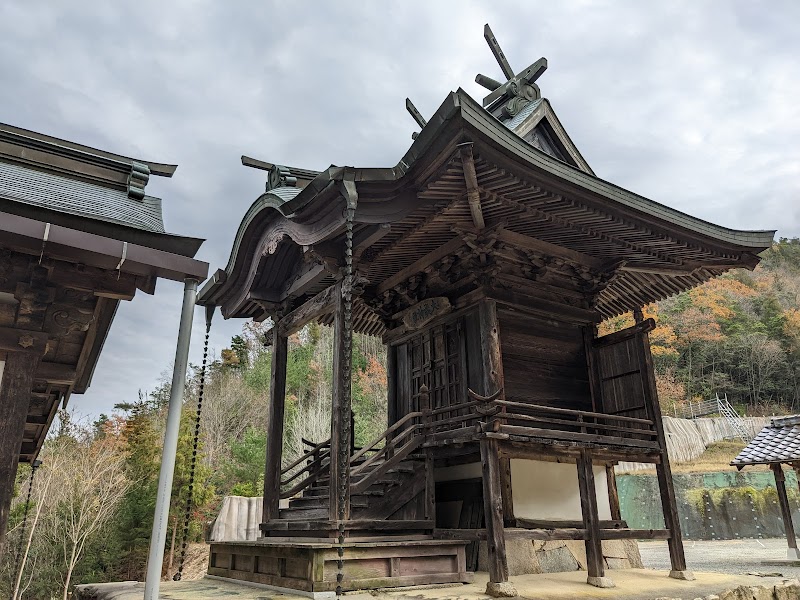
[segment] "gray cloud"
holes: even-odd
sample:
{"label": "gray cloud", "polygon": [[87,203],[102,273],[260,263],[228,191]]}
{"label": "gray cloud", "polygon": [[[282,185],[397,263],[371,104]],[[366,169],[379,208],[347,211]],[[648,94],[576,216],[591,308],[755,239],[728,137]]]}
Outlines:
{"label": "gray cloud", "polygon": [[[600,177],[701,218],[736,228],[779,228],[779,236],[799,236],[800,135],[800,43],[795,28],[800,19],[800,3],[788,0],[763,4],[741,1],[646,3],[636,1],[510,2],[197,2],[34,3],[14,0],[0,4],[0,117],[2,121],[120,153],[180,165],[174,179],[150,181],[148,192],[162,197],[168,230],[209,239],[198,256],[216,268],[224,266],[241,216],[263,187],[263,173],[239,166],[241,153],[286,164],[322,169],[329,165],[394,166],[409,145],[415,125],[402,107],[409,95],[424,115],[433,113],[449,91],[461,86],[478,99],[484,91],[472,81],[478,72],[499,78],[500,72],[482,38],[483,23],[490,21],[514,69],[520,70],[544,54],[551,65],[539,83],[575,142]],[[108,412],[115,402],[134,399],[138,388],[151,389],[173,358],[182,286],[160,281],[155,297],[140,296],[121,306],[89,393],[72,401],[84,413]],[[219,350],[242,325],[217,319],[211,341]],[[200,362],[203,318],[198,310],[191,361]]]}

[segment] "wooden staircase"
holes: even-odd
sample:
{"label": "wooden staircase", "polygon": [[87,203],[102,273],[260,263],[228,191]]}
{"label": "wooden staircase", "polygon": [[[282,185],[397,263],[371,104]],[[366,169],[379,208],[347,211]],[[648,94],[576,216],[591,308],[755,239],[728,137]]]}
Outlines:
{"label": "wooden staircase", "polygon": [[[351,520],[369,519],[384,520],[393,518],[416,520],[419,506],[418,496],[424,492],[426,479],[424,457],[410,456],[386,468],[386,461],[376,460],[357,476],[351,475],[353,479],[359,478],[359,482],[352,485],[353,490],[350,500],[350,510]],[[280,518],[290,520],[322,520],[328,518],[329,494],[329,474],[325,473],[299,495],[290,499],[288,508],[280,509]],[[329,462],[322,465],[324,470],[329,468]],[[355,468],[362,466],[363,462],[355,464]]]}

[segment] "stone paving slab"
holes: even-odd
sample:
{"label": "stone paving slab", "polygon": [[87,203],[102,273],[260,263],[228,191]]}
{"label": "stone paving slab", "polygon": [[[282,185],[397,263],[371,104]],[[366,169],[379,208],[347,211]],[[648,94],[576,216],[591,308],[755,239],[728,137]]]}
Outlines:
{"label": "stone paving slab", "polygon": [[[734,600],[758,598],[773,599],[772,587],[786,583],[786,578],[748,576],[717,573],[696,573],[696,581],[681,581],[669,578],[667,572],[644,569],[627,569],[606,572],[616,584],[615,588],[601,589],[586,585],[586,571],[518,576],[511,579],[522,600],[640,600],[673,599],[693,600],[715,594],[722,600]],[[167,600],[204,600],[226,598],[233,600],[298,600],[303,597],[217,580],[204,579],[196,581],[162,582],[160,598]],[[387,600],[486,600],[485,589],[488,578],[485,573],[476,573],[475,582],[467,585],[408,589],[393,591],[366,592],[346,594],[347,600],[372,600],[377,597]],[[84,600],[142,600],[144,584],[133,582],[82,586],[77,598]],[[759,596],[746,592],[742,594],[724,592],[738,588],[746,589],[752,586],[763,587]],[[800,598],[800,584],[779,598]]]}
{"label": "stone paving slab", "polygon": [[[767,573],[778,573],[787,578],[800,578],[800,565],[786,562],[787,550],[786,538],[769,538],[767,539],[753,539],[702,541],[683,541],[687,564],[691,570],[697,571],[745,574],[754,572]],[[643,564],[647,568],[661,570],[669,569],[669,554],[666,541],[638,542]]]}

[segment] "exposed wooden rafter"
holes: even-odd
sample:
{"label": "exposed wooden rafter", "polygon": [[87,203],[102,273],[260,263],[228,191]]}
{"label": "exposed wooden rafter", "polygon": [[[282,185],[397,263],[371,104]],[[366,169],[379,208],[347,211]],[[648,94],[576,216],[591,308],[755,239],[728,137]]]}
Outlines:
{"label": "exposed wooden rafter", "polygon": [[684,262],[680,259],[666,253],[654,250],[641,244],[636,244],[585,225],[578,225],[568,220],[532,206],[507,198],[500,194],[487,192],[493,200],[508,207],[515,208],[562,227],[570,229],[599,240],[612,243],[633,251],[648,255],[667,263],[680,265]]}
{"label": "exposed wooden rafter", "polygon": [[468,143],[459,145],[459,152],[461,157],[466,185],[467,193],[467,198],[472,216],[473,222],[478,229],[483,229],[485,225],[484,217],[482,213],[480,192],[472,149],[472,143]]}

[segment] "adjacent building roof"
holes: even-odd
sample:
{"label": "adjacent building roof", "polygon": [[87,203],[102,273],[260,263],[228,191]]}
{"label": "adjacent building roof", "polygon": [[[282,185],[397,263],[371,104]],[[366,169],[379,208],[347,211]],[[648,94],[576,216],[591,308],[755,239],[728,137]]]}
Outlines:
{"label": "adjacent building roof", "polygon": [[144,193],[151,175],[171,177],[176,166],[132,159],[0,123],[0,292],[4,301],[0,303],[0,352],[32,347],[40,354],[29,397],[14,399],[28,407],[19,458],[25,462],[36,458],[57,410],[73,394],[87,391],[120,300],[131,300],[139,290],[153,294],[158,278],[182,281],[188,278],[203,280],[207,275],[209,265],[193,258],[203,240],[165,233],[160,200]]}
{"label": "adjacent building roof", "polygon": [[129,158],[0,123],[0,211],[61,225],[186,256],[194,256],[203,240],[166,233],[162,216],[161,199],[146,195],[145,188],[151,175],[170,177],[178,167]]}
{"label": "adjacent building roof", "polygon": [[764,427],[759,433],[739,454],[730,464],[740,469],[749,465],[800,462],[800,416],[789,416],[791,417],[773,418],[770,424]]}

